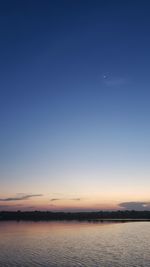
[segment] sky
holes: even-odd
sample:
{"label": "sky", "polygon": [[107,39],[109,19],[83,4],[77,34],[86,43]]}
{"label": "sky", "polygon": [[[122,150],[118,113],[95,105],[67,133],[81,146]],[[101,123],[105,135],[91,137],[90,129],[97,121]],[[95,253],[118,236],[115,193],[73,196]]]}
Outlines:
{"label": "sky", "polygon": [[108,0],[55,0],[49,1],[35,0],[1,0],[0,5],[0,210],[56,210],[71,211],[131,209],[143,210],[150,209],[150,98],[150,30],[149,1]]}

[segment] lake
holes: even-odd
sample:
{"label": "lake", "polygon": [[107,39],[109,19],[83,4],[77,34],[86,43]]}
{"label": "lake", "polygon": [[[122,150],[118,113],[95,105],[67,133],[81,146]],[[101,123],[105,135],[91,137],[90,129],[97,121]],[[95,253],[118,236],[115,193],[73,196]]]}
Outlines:
{"label": "lake", "polygon": [[66,222],[0,222],[0,267],[76,267],[80,266],[99,267],[120,267],[124,266],[129,267],[146,267],[150,266],[150,222],[111,223]]}

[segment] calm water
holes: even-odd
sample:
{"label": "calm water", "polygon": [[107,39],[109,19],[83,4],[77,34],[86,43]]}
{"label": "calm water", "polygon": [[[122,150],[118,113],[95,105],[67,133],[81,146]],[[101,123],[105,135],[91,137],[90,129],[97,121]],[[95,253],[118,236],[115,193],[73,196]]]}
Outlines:
{"label": "calm water", "polygon": [[145,267],[150,266],[150,222],[118,223],[70,223],[41,222],[33,223],[35,222],[22,222],[18,223],[14,222],[4,223],[0,223],[0,267],[65,267],[72,267],[85,266],[94,267],[98,266],[105,267],[119,267],[124,266],[128,267],[141,266]]}

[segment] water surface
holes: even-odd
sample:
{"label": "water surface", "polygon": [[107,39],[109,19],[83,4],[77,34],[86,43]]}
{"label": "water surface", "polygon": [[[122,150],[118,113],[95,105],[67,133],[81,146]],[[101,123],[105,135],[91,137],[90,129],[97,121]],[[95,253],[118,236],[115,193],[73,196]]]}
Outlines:
{"label": "water surface", "polygon": [[146,267],[150,266],[150,222],[117,223],[87,223],[65,222],[0,222],[0,266],[3,267],[75,267],[81,266],[98,267]]}

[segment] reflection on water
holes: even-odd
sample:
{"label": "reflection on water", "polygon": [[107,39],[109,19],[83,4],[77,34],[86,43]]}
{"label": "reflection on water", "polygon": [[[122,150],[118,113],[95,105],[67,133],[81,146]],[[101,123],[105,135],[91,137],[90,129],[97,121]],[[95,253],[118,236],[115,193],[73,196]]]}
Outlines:
{"label": "reflection on water", "polygon": [[150,222],[118,223],[85,223],[63,222],[18,222],[0,222],[0,267],[74,267],[82,266],[97,267],[119,267],[124,266],[129,267],[138,266],[146,267],[150,266]]}

